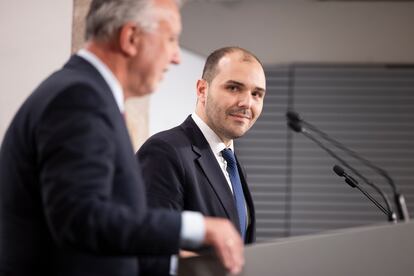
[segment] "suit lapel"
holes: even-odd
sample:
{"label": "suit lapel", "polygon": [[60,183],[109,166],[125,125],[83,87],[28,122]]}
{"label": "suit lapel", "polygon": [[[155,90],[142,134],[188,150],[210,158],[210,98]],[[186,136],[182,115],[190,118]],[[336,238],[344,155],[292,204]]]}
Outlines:
{"label": "suit lapel", "polygon": [[197,162],[215,193],[221,204],[228,218],[234,222],[236,226],[239,224],[237,212],[232,193],[220,167],[207,141],[202,133],[190,116],[189,116],[181,126],[182,126],[186,134],[192,143],[192,150],[197,156],[195,162]]}

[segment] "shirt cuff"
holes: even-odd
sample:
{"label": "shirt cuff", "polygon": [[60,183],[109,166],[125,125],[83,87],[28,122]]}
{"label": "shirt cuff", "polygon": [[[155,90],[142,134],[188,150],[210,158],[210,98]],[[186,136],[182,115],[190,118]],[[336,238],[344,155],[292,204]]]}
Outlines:
{"label": "shirt cuff", "polygon": [[177,275],[178,261],[178,256],[176,255],[172,255],[170,259],[170,267],[169,274],[172,275]]}
{"label": "shirt cuff", "polygon": [[182,211],[182,225],[180,235],[180,243],[181,241],[180,247],[188,249],[194,249],[199,247],[202,245],[205,235],[205,227],[204,218],[201,213],[197,212],[189,211]]}

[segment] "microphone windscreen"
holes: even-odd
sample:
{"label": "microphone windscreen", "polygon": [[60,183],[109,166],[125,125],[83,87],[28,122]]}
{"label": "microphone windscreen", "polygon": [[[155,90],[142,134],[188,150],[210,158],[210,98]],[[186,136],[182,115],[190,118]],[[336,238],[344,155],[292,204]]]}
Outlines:
{"label": "microphone windscreen", "polygon": [[286,116],[286,117],[289,122],[293,122],[296,123],[301,121],[301,120],[298,113],[294,111],[287,111]]}
{"label": "microphone windscreen", "polygon": [[288,125],[293,131],[298,132],[302,132],[302,122],[298,114],[299,113],[297,113],[293,111],[287,111],[286,113],[287,123]]}
{"label": "microphone windscreen", "polygon": [[293,131],[297,132],[301,132],[302,130],[302,128],[300,122],[296,122],[290,121],[289,120],[288,125]]}
{"label": "microphone windscreen", "polygon": [[344,177],[345,172],[343,168],[338,165],[334,165],[333,170],[337,175],[342,177],[343,175]]}

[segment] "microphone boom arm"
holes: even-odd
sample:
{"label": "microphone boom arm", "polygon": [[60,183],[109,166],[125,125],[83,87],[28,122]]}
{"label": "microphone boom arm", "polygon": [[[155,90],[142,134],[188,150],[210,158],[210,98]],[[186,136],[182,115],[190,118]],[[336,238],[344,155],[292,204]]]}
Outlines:
{"label": "microphone boom arm", "polygon": [[301,131],[304,135],[315,143],[323,149],[340,162],[343,166],[347,168],[364,181],[368,185],[377,191],[383,199],[386,205],[386,209],[379,203],[370,195],[358,185],[355,186],[374,203],[379,208],[388,216],[388,221],[395,221],[396,216],[393,210],[389,201],[383,192],[375,185],[350,166],[349,167],[348,163],[318,140],[309,132],[308,133],[307,129],[302,127]]}
{"label": "microphone boom arm", "polygon": [[[392,189],[394,197],[394,202],[397,208],[398,219],[400,220],[409,221],[409,214],[405,199],[402,193],[398,189],[395,183],[388,173],[383,169],[377,166],[368,160],[363,157],[359,155],[354,151],[344,146],[344,145],[332,138],[324,132],[317,128],[311,124],[301,119],[300,122],[314,132],[318,133],[320,137],[321,137],[343,151],[346,152],[355,159],[359,161],[368,167],[369,167],[375,171],[384,178],[388,182]],[[366,183],[374,188],[365,177],[351,167],[348,166],[343,163],[340,163],[345,166],[364,181]],[[302,127],[302,132],[306,129]]]}

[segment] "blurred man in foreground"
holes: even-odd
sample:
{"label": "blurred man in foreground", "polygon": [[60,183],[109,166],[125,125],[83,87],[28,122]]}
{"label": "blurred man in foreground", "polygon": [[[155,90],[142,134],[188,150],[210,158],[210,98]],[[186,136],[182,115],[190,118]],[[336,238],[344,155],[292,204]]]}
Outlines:
{"label": "blurred man in foreground", "polygon": [[180,247],[194,249],[203,244],[213,246],[225,267],[234,273],[239,272],[243,263],[243,246],[239,235],[230,222],[222,219],[203,217],[200,213],[153,210],[148,209],[144,186],[139,166],[134,158],[132,147],[122,115],[126,98],[150,94],[156,87],[168,65],[179,63],[179,52],[178,39],[181,29],[181,22],[177,3],[172,0],[94,0],[87,17],[86,46],[75,55],[58,71],[45,80],[30,96],[18,111],[6,133],[0,153],[0,275],[138,275],[137,255],[175,255]]}

